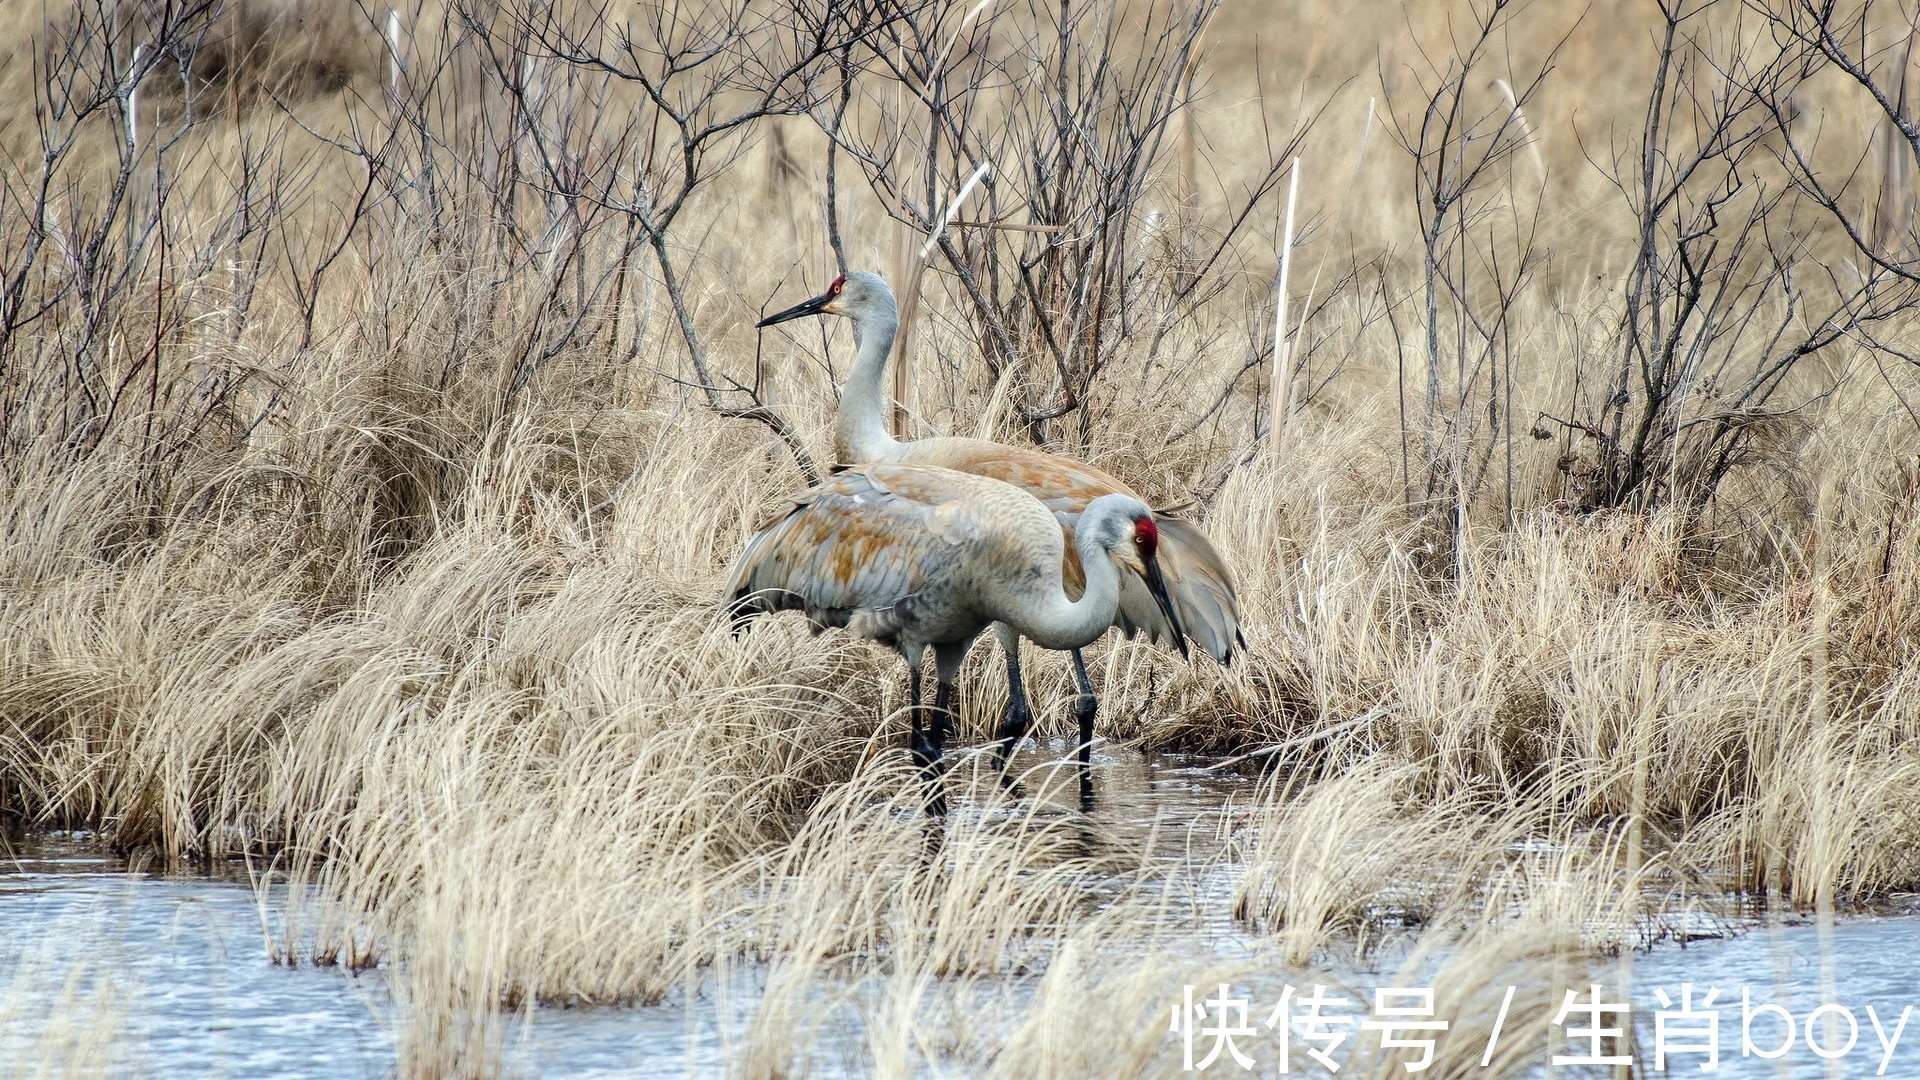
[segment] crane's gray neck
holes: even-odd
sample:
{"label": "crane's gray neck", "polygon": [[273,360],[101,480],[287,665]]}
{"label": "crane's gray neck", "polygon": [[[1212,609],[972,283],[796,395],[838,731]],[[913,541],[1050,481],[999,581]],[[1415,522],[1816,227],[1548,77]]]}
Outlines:
{"label": "crane's gray neck", "polygon": [[838,464],[867,464],[891,460],[899,445],[887,430],[884,418],[886,397],[883,385],[886,368],[898,327],[898,315],[890,301],[853,317],[856,359],[842,392],[835,420],[835,451]]}
{"label": "crane's gray neck", "polygon": [[1068,600],[1060,580],[1054,579],[1047,599],[1020,630],[1040,648],[1059,650],[1078,649],[1092,643],[1113,623],[1119,604],[1120,585],[1119,570],[1107,547],[1122,525],[1120,519],[1130,517],[1132,501],[1123,496],[1108,495],[1092,501],[1076,525],[1075,546],[1084,571],[1085,590],[1079,600]]}

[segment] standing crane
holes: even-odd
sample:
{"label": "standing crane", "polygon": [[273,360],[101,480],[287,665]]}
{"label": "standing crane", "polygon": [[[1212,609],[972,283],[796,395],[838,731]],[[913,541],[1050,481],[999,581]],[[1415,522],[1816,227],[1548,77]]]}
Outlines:
{"label": "standing crane", "polygon": [[[937,466],[1005,481],[1026,491],[1052,511],[1069,539],[1093,502],[1110,493],[1139,497],[1123,483],[1098,469],[1059,455],[972,438],[941,437],[910,441],[894,440],[883,422],[885,369],[899,325],[894,294],[880,275],[855,271],[838,277],[824,294],[760,320],[759,328],[811,315],[840,315],[852,320],[857,356],[842,391],[835,419],[835,459],[844,465],[883,462]],[[1222,664],[1230,661],[1235,646],[1244,647],[1232,574],[1205,534],[1190,523],[1162,516],[1158,518],[1160,560],[1172,606],[1156,605],[1141,575],[1123,575],[1113,624],[1129,637],[1143,631],[1150,640],[1171,642],[1185,655],[1188,636]],[[1021,671],[1017,628],[1003,622],[996,630],[1006,658],[1010,702],[998,734],[996,754],[1003,771],[1032,721]],[[1087,776],[1097,703],[1080,648],[1073,647],[1072,664],[1079,695],[1076,705],[1084,800],[1090,793]],[[1082,567],[1069,546],[1063,571],[1069,590],[1082,587]]]}
{"label": "standing crane", "polygon": [[[1122,601],[1123,575],[1138,581],[1171,620],[1173,613],[1156,555],[1159,536],[1154,517],[1144,502],[1125,494],[1109,494],[1092,500],[1080,515],[1074,546],[1084,578],[1080,598],[1070,599],[1061,580],[1067,540],[1052,513],[1028,493],[998,480],[936,467],[876,463],[839,472],[794,499],[753,535],[733,569],[723,595],[736,624],[758,612],[804,610],[816,631],[835,626],[894,648],[908,662],[913,729],[912,752],[927,781],[929,812],[945,811],[937,785],[952,688],[968,648],[986,627],[997,622],[1049,649],[1079,649],[1105,633]],[[929,647],[935,660],[936,692],[931,710],[921,704],[921,668]]]}

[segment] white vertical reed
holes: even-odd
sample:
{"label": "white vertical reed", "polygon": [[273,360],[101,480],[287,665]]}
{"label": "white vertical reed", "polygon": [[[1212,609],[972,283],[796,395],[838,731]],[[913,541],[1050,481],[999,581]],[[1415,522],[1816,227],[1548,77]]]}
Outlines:
{"label": "white vertical reed", "polygon": [[401,56],[401,27],[400,16],[397,8],[390,8],[387,30],[390,52],[390,91],[397,102],[403,68]]}
{"label": "white vertical reed", "polygon": [[126,94],[126,113],[125,117],[126,135],[130,156],[137,154],[139,143],[138,111],[139,107],[139,82],[141,63],[147,46],[143,44],[135,47],[130,66],[127,73],[128,87]]}
{"label": "white vertical reed", "polygon": [[1287,331],[1288,313],[1288,287],[1298,183],[1301,166],[1299,157],[1295,157],[1290,167],[1289,189],[1284,219],[1278,284],[1276,291],[1276,304],[1271,397],[1270,448],[1277,454],[1290,408],[1291,389],[1294,375]]}

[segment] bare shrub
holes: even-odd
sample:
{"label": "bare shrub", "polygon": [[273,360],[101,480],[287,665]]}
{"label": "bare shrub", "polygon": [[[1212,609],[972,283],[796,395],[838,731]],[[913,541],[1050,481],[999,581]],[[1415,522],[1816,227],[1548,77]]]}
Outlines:
{"label": "bare shrub", "polygon": [[[906,315],[917,312],[921,269],[935,248],[992,381],[1034,441],[1047,441],[1050,421],[1081,411],[1104,372],[1123,351],[1136,350],[1149,371],[1169,344],[1208,301],[1227,291],[1238,267],[1236,238],[1281,178],[1314,119],[1306,113],[1284,134],[1268,132],[1262,166],[1235,179],[1204,228],[1195,220],[1192,111],[1205,91],[1197,79],[1215,3],[1187,7],[1156,2],[1129,8],[1042,4],[916,4],[844,57],[841,103],[823,123],[834,147],[856,161],[881,207],[904,228],[895,274],[904,281]],[[1115,407],[1106,401],[1079,415],[1077,441],[1084,443]],[[1168,174],[1183,154],[1190,173],[1176,185]],[[966,195],[965,180],[977,173],[978,187]],[[910,354],[902,342],[901,372]]]}

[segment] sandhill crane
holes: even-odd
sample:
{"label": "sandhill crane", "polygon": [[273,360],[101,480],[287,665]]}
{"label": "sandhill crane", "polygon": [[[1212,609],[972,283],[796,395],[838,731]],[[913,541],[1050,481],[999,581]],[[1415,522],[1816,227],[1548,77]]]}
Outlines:
{"label": "sandhill crane", "polygon": [[[811,315],[838,314],[852,320],[857,356],[842,392],[835,420],[835,459],[842,464],[888,462],[938,466],[1006,481],[1032,494],[1052,510],[1069,538],[1090,504],[1101,496],[1117,493],[1139,498],[1131,489],[1103,471],[1062,456],[970,438],[949,437],[896,441],[883,425],[883,377],[898,327],[897,302],[885,281],[874,273],[854,272],[838,277],[824,294],[760,320],[759,328]],[[1241,639],[1237,601],[1231,573],[1206,536],[1192,524],[1161,515],[1158,519],[1160,564],[1164,571],[1172,608],[1155,605],[1139,575],[1123,575],[1118,608],[1112,623],[1130,637],[1141,630],[1153,641],[1171,641],[1185,655],[1189,635],[1219,662],[1227,663]],[[1031,717],[1020,667],[1018,634],[1004,623],[996,629],[1006,658],[1010,702],[1000,729],[996,753],[1003,768],[1028,729]],[[1080,649],[1072,649],[1073,672],[1081,695],[1076,703],[1080,763],[1087,767],[1097,704]],[[1064,572],[1069,589],[1080,587],[1081,570],[1070,547]]]}
{"label": "sandhill crane", "polygon": [[[1121,598],[1123,573],[1137,579],[1163,609],[1170,604],[1156,556],[1158,529],[1148,506],[1132,496],[1114,493],[1095,499],[1082,511],[1074,543],[1085,578],[1080,598],[1069,599],[1061,576],[1067,542],[1053,515],[1031,495],[998,480],[941,468],[877,463],[836,473],[793,500],[752,537],[733,568],[723,596],[737,624],[754,613],[803,609],[816,630],[837,626],[896,649],[909,665],[914,755],[928,781],[928,809],[943,811],[936,783],[953,683],[969,646],[988,625],[999,622],[1047,649],[1078,649],[1094,640],[1112,624]],[[934,653],[937,692],[930,711],[921,704],[921,665],[927,648]]]}

